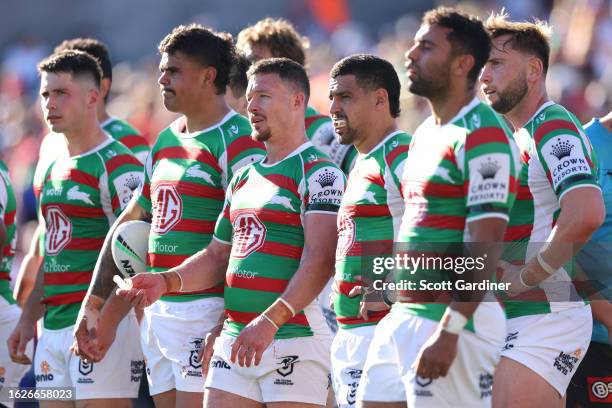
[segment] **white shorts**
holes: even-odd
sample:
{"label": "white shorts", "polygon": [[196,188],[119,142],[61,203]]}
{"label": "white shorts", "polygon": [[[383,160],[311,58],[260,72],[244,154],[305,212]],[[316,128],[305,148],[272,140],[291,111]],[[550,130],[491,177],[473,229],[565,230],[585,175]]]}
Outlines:
{"label": "white shorts", "polygon": [[483,302],[474,313],[474,333],[464,329],[459,335],[457,355],[446,376],[434,380],[418,377],[412,367],[422,346],[437,330],[438,322],[409,314],[395,308],[377,325],[374,338],[369,349],[360,386],[357,393],[357,400],[382,402],[407,401],[410,408],[433,407],[489,407],[491,403],[493,374],[500,357],[500,348],[503,344],[505,329],[505,315],[497,302]]}
{"label": "white shorts", "polygon": [[259,366],[242,367],[230,361],[231,346],[235,338],[224,333],[217,339],[214,345],[214,351],[205,385],[208,388],[218,389],[262,403],[279,402],[296,402],[325,405],[331,380],[329,370],[330,340],[329,336],[317,336],[275,340],[264,352]]}
{"label": "white shorts", "polygon": [[318,302],[319,302],[322,314],[329,329],[332,333],[336,333],[338,330],[338,324],[336,319],[336,315],[334,311],[330,306],[330,296],[332,292],[332,288],[334,280],[333,276],[324,287],[318,297]]}
{"label": "white shorts", "polygon": [[573,308],[558,312],[512,318],[508,320],[508,330],[505,344],[502,352],[502,356],[516,361],[524,365],[539,375],[554,387],[561,396],[565,395],[571,379],[585,355],[591,340],[592,330],[592,318],[590,304],[583,307]]}
{"label": "white shorts", "polygon": [[[10,358],[7,345],[7,340],[12,333],[19,319],[21,311],[17,305],[13,304],[8,304],[4,299],[0,298],[0,393],[4,388],[17,387],[20,381],[31,366],[14,363]],[[26,355],[31,358],[33,354],[33,342],[29,342],[26,348]],[[13,403],[6,401],[2,401],[1,403],[12,408]]]}
{"label": "white shorts", "polygon": [[376,325],[365,326],[348,329],[339,329],[332,343],[331,350],[332,377],[335,396],[339,408],[353,407],[356,403],[356,396],[358,387],[365,363],[369,347],[374,335]]}
{"label": "white shorts", "polygon": [[212,297],[185,302],[158,301],[151,306],[145,309],[141,325],[141,340],[147,368],[146,370],[150,394],[155,395],[174,389],[179,391],[204,393],[204,381],[201,370],[201,363],[197,360],[197,356],[206,335],[217,323],[224,308],[223,298],[217,297]]}
{"label": "white shorts", "polygon": [[86,363],[69,350],[73,342],[73,326],[58,330],[43,329],[35,354],[34,368],[37,387],[75,387],[76,400],[115,398],[137,398],[144,365],[143,357],[138,339],[138,324],[134,314],[129,314],[119,324],[115,340],[102,361],[97,363]]}

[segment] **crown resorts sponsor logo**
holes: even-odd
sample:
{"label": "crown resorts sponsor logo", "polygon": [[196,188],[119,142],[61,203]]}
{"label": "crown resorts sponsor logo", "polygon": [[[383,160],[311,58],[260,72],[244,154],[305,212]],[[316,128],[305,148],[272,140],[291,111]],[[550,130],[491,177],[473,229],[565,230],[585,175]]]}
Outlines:
{"label": "crown resorts sponsor logo", "polygon": [[509,155],[498,153],[493,153],[485,155],[479,156],[470,160],[468,164],[470,171],[470,181],[467,201],[468,205],[476,205],[492,202],[505,202],[509,193],[510,163],[510,159]]}
{"label": "crown resorts sponsor logo", "polygon": [[480,167],[478,171],[481,175],[483,179],[494,179],[497,172],[501,167],[497,162],[498,161],[492,161],[489,157],[486,162],[481,163]]}
{"label": "crown resorts sponsor logo", "polygon": [[572,143],[567,140],[562,140],[559,138],[557,138],[557,143],[552,145],[551,153],[550,154],[556,157],[560,162],[563,158],[571,156],[571,153],[574,147]]}
{"label": "crown resorts sponsor logo", "polygon": [[542,148],[542,153],[552,174],[553,187],[556,189],[566,179],[580,174],[587,175],[591,175],[591,169],[582,149],[578,138],[574,136],[561,136],[550,140],[545,143]]}
{"label": "crown resorts sponsor logo", "polygon": [[333,186],[335,181],[338,177],[327,169],[323,169],[325,170],[321,173],[320,173],[316,181],[319,183],[322,188],[329,187]]}

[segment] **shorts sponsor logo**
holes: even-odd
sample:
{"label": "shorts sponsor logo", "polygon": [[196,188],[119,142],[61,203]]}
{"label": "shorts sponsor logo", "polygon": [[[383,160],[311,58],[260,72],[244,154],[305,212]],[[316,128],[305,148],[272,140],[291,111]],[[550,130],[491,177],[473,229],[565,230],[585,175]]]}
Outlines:
{"label": "shorts sponsor logo", "polygon": [[233,221],[234,231],[234,235],[233,239],[232,252],[231,256],[237,258],[245,258],[262,247],[265,241],[266,233],[266,227],[259,219],[255,213],[249,212],[239,214]]}
{"label": "shorts sponsor logo", "polygon": [[190,366],[199,370],[202,366],[201,362],[198,360],[198,356],[199,352],[202,348],[203,338],[198,337],[194,337],[190,343],[191,344],[193,345],[193,349],[190,351],[190,355],[189,362]]}
{"label": "shorts sponsor logo", "polygon": [[93,366],[94,366],[93,362],[87,362],[83,359],[79,359],[79,364],[78,368],[79,372],[80,373],[85,376],[89,375],[93,370]]}
{"label": "shorts sponsor logo", "polygon": [[428,378],[424,378],[419,376],[415,376],[415,384],[416,386],[414,392],[416,396],[423,397],[432,397],[433,393],[428,389],[422,389],[432,384],[433,380],[434,379]]}
{"label": "shorts sponsor logo", "polygon": [[70,220],[58,206],[48,206],[45,219],[47,226],[47,234],[45,244],[45,248],[48,255],[56,255],[66,246],[67,246],[71,239],[72,227]]}
{"label": "shorts sponsor logo", "polygon": [[[294,355],[288,356],[280,357],[278,363],[281,367],[275,371],[283,377],[286,377],[292,374],[294,370],[294,365],[299,362],[299,356]],[[294,385],[292,380],[285,378],[277,378],[274,382],[274,384],[279,385]]]}
{"label": "shorts sponsor logo", "polygon": [[582,353],[581,349],[578,349],[570,353],[560,352],[559,354],[555,359],[553,366],[560,372],[567,376],[568,374],[572,372],[579,363]]}
{"label": "shorts sponsor logo", "polygon": [[51,372],[51,368],[49,364],[46,360],[43,360],[40,365],[40,373],[42,374],[37,374],[35,375],[35,379],[37,383],[40,382],[53,381],[54,377],[52,373]]}
{"label": "shorts sponsor logo", "polygon": [[480,397],[481,399],[488,398],[492,397],[493,375],[487,372],[479,374],[479,382]]}
{"label": "shorts sponsor logo", "polygon": [[359,383],[359,381],[362,375],[363,370],[355,369],[347,369],[345,372],[351,382],[348,385],[348,389],[346,399],[348,404],[352,405],[356,403],[356,396],[357,390]]}
{"label": "shorts sponsor logo", "polygon": [[131,360],[130,365],[130,370],[131,382],[136,383],[140,383],[143,372],[144,366],[145,368],[145,364],[144,360]]}
{"label": "shorts sponsor logo", "polygon": [[220,358],[216,358],[211,361],[210,366],[212,368],[221,368],[229,370],[231,370],[231,368],[229,364],[227,362]]}
{"label": "shorts sponsor logo", "polygon": [[339,214],[337,223],[338,225],[338,239],[336,253],[336,259],[340,259],[348,254],[349,250],[351,249],[355,241],[356,229],[354,220],[347,214],[343,211]]}
{"label": "shorts sponsor logo", "polygon": [[589,401],[597,403],[612,403],[612,377],[587,377],[587,382],[589,390]]}
{"label": "shorts sponsor logo", "polygon": [[155,189],[153,196],[153,220],[151,230],[160,234],[164,234],[171,230],[181,219],[183,210],[183,205],[181,197],[176,190],[175,186],[167,184],[160,184]]}
{"label": "shorts sponsor logo", "polygon": [[517,330],[516,332],[508,333],[505,340],[505,344],[503,348],[504,351],[507,350],[514,348],[514,344],[510,342],[512,342],[518,338],[519,333]]}

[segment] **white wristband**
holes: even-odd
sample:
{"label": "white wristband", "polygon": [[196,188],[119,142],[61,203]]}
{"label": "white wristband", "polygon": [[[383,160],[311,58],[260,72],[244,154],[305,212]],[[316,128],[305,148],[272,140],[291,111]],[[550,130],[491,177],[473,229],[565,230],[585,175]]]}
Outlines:
{"label": "white wristband", "polygon": [[288,308],[292,315],[293,318],[296,314],[296,312],[293,306],[287,301],[281,297],[279,297],[278,300],[282,303]]}
{"label": "white wristband", "polygon": [[533,289],[533,288],[538,285],[529,285],[524,282],[523,277],[523,272],[527,269],[525,268],[524,268],[520,270],[519,275],[519,280],[521,285],[528,289]]}
{"label": "white wristband", "polygon": [[468,321],[468,318],[461,313],[448,307],[447,307],[445,312],[441,320],[442,330],[446,331],[452,334],[458,334],[464,328]]}
{"label": "white wristband", "polygon": [[260,315],[269,322],[278,330],[279,330],[279,326],[270,318],[264,313]]}
{"label": "white wristband", "polygon": [[543,270],[544,269],[549,275],[553,275],[557,270],[555,269],[546,262],[543,258],[541,254],[542,253],[538,253],[536,258]]}
{"label": "white wristband", "polygon": [[180,281],[180,286],[177,292],[182,292],[183,290],[183,281],[182,277],[178,271],[174,271],[175,273],[178,277]]}

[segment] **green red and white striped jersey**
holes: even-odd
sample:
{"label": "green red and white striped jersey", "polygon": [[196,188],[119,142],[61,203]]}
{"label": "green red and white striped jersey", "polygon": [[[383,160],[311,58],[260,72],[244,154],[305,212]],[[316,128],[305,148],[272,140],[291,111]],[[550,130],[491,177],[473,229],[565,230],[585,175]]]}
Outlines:
{"label": "green red and white striped jersey", "polygon": [[[234,176],[227,191],[224,209],[216,224],[214,239],[232,246],[225,282],[224,297],[228,322],[224,329],[229,335],[237,336],[243,327],[265,310],[282,294],[299,267],[305,241],[304,236],[305,216],[311,213],[327,213],[333,216],[337,214],[345,187],[345,176],[335,164],[308,141],[282,160],[273,164],[266,164],[264,160],[243,169]],[[319,303],[313,302],[279,329],[275,338],[290,338],[316,335],[324,324]]]}
{"label": "green red and white striped jersey", "polygon": [[[521,153],[520,185],[516,202],[510,214],[510,222],[504,239],[508,242],[505,256],[509,261],[528,262],[537,255],[543,243],[547,242],[560,212],[560,202],[565,193],[578,188],[598,188],[595,161],[591,146],[580,123],[574,115],[558,104],[547,102],[540,107],[532,117],[514,136]],[[584,306],[584,302],[575,300],[578,294],[573,284],[569,284],[574,274],[573,261],[555,273],[553,279],[545,279],[538,289],[529,292],[516,301],[504,301],[508,318],[554,312],[574,307]],[[552,280],[569,282],[563,288],[567,293],[559,293],[559,285],[548,285]],[[569,301],[572,296],[575,301]]]}
{"label": "green red and white striped jersey", "polygon": [[348,176],[355,163],[358,152],[352,144],[346,145],[340,145],[337,141],[332,123],[330,117],[326,115],[322,115],[313,108],[309,106],[306,111],[305,119],[306,133],[307,137],[313,144],[317,148],[330,157],[340,168]]}
{"label": "green red and white striped jersey", "polygon": [[[237,170],[248,164],[261,160],[265,154],[264,144],[255,141],[250,137],[251,129],[247,119],[231,110],[217,125],[192,133],[184,133],[185,125],[184,118],[178,119],[161,132],[145,165],[145,181],[138,195],[138,202],[144,209],[152,214],[152,222],[148,245],[147,270],[151,272],[160,272],[179,265],[187,258],[206,247],[212,238],[216,221],[223,208],[225,192],[229,181]],[[167,294],[161,298],[167,301],[187,301],[214,296],[220,297],[223,293],[223,286],[221,281],[217,287],[197,292]]]}
{"label": "green red and white striped jersey", "polygon": [[10,179],[8,170],[4,162],[0,160],[0,219],[3,223],[6,231],[6,239],[2,247],[0,247],[1,254],[0,261],[0,297],[10,304],[15,304],[10,285],[10,275],[16,244],[16,225],[15,221],[16,211],[16,200]]}
{"label": "green red and white striped jersey", "polygon": [[338,242],[336,256],[335,280],[339,285],[339,293],[334,300],[334,308],[339,326],[344,329],[376,324],[386,315],[387,311],[374,312],[367,321],[359,316],[360,295],[349,299],[348,294],[353,287],[360,284],[354,277],[372,270],[372,256],[388,256],[392,254],[394,241],[397,237],[404,208],[404,204],[401,192],[401,181],[411,137],[404,132],[396,131],[387,136],[367,154],[359,155],[349,178],[338,216]]}
{"label": "green red and white striped jersey", "polygon": [[47,306],[43,325],[49,329],[61,329],[74,324],[82,301],[90,284],[94,267],[106,236],[112,224],[131,199],[133,193],[143,181],[142,165],[124,145],[110,138],[93,149],[80,155],[61,158],[54,161],[45,172],[40,192],[40,214],[46,227],[45,234],[43,267],[44,277],[44,302]]}
{"label": "green red and white striped jersey", "polygon": [[[400,228],[398,242],[417,246],[437,243],[456,244],[470,241],[467,223],[493,217],[508,221],[510,211],[515,200],[518,186],[519,154],[510,130],[501,117],[488,106],[474,98],[470,103],[462,108],[457,115],[446,124],[440,126],[435,124],[433,117],[429,117],[418,128],[413,137],[403,174],[402,189],[405,202],[405,209]],[[447,304],[437,303],[397,303],[393,306],[411,313],[434,320],[440,320]],[[417,283],[422,279],[434,282],[440,279],[440,271],[419,269],[415,274],[406,273],[404,277]]]}

